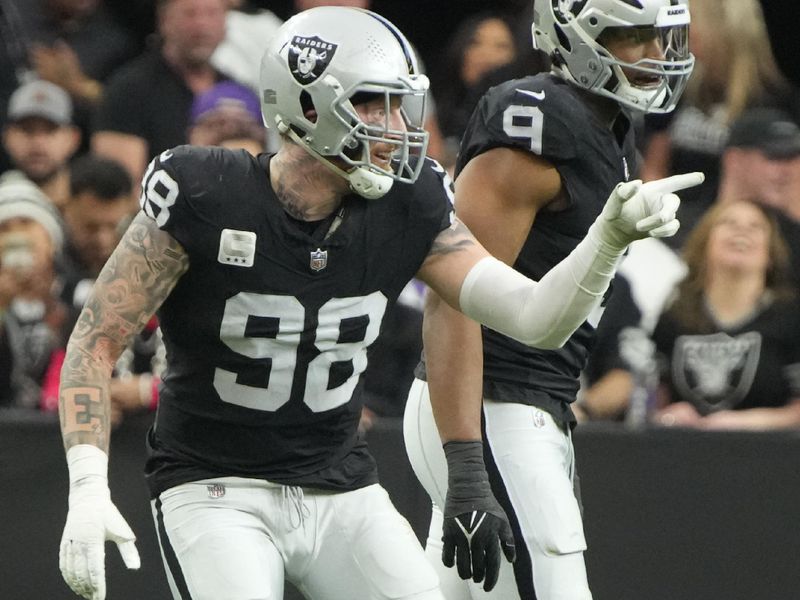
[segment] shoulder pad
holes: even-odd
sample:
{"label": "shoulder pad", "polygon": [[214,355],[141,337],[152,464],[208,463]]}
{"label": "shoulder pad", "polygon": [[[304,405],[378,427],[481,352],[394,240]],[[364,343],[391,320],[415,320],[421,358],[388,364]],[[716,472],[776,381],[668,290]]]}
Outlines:
{"label": "shoulder pad", "polygon": [[470,121],[462,143],[462,153],[470,158],[491,148],[500,146],[517,148],[534,153],[554,162],[575,157],[576,145],[573,132],[579,129],[583,106],[575,104],[580,101],[565,84],[551,76],[541,74],[509,81],[490,89],[481,100]]}
{"label": "shoulder pad", "polygon": [[242,181],[250,163],[242,160],[246,153],[211,147],[203,147],[183,145],[164,151],[151,161],[143,177],[141,188],[140,204],[142,211],[156,221],[157,225],[173,234],[186,223],[202,218],[197,213],[209,212],[208,218],[225,211],[216,205],[223,204],[223,200],[234,193],[230,181]]}
{"label": "shoulder pad", "polygon": [[446,228],[452,223],[454,196],[453,180],[445,169],[436,161],[429,157],[424,157],[425,163],[420,171],[420,175],[414,183],[395,184],[387,196],[387,201],[397,204],[409,205],[411,218],[418,223],[422,221],[435,223],[439,230]]}

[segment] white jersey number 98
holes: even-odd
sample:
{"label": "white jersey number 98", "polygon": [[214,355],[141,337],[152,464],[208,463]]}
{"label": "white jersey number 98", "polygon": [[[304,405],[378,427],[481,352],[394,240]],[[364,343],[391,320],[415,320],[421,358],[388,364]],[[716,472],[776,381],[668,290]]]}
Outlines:
{"label": "white jersey number 98", "polygon": [[[252,359],[272,359],[267,387],[237,383],[237,373],[220,368],[215,369],[214,386],[219,396],[225,402],[260,411],[275,411],[289,401],[297,367],[301,338],[307,311],[296,297],[242,292],[227,300],[220,329],[220,338],[225,345],[236,353]],[[366,297],[332,298],[319,309],[314,344],[318,353],[306,366],[303,400],[314,413],[333,409],[348,402],[357,384],[359,376],[367,367],[367,349],[377,338],[388,301],[382,293],[376,291]],[[278,325],[274,337],[250,337],[246,335],[248,322],[251,317],[274,320]],[[363,339],[355,341],[341,341],[342,324],[349,319],[363,319],[366,323]],[[352,372],[346,381],[328,390],[331,368],[338,363],[350,363]]]}

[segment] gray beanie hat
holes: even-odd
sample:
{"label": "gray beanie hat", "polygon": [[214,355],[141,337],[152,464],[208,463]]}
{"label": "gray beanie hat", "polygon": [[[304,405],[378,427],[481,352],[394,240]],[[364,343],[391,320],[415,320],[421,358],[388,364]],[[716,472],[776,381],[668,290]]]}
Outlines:
{"label": "gray beanie hat", "polygon": [[18,171],[11,171],[0,177],[0,224],[14,218],[26,218],[37,222],[45,228],[49,235],[58,255],[63,250],[64,238],[64,228],[60,215],[55,207],[38,187]]}

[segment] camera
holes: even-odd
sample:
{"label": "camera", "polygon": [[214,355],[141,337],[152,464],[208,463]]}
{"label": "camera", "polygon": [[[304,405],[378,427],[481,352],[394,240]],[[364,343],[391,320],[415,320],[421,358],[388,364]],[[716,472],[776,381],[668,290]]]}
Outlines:
{"label": "camera", "polygon": [[0,237],[0,267],[7,269],[12,269],[18,271],[27,271],[33,268],[35,260],[32,247],[32,243],[29,237],[25,235],[17,233],[11,233],[4,236]]}

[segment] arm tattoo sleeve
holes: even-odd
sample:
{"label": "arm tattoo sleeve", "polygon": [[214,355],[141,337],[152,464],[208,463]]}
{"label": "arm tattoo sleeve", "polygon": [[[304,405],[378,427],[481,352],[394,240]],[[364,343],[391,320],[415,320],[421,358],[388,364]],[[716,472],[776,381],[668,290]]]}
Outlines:
{"label": "arm tattoo sleeve", "polygon": [[93,444],[108,452],[110,419],[109,381],[116,360],[167,297],[188,267],[188,257],[181,245],[168,234],[160,230],[152,219],[140,213],[133,221],[96,281],[94,288],[81,313],[68,343],[66,357],[62,368],[59,401],[59,414],[65,450],[77,444]]}

